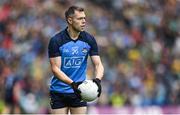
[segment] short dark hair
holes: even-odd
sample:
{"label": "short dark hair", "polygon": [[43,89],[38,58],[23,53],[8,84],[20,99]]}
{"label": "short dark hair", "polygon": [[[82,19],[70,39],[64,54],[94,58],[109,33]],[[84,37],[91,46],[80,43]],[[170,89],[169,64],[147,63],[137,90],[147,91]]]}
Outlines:
{"label": "short dark hair", "polygon": [[73,14],[74,16],[75,11],[83,12],[84,10],[84,8],[76,6],[73,6],[69,7],[69,8],[65,13],[65,17],[67,21],[68,17],[72,16]]}

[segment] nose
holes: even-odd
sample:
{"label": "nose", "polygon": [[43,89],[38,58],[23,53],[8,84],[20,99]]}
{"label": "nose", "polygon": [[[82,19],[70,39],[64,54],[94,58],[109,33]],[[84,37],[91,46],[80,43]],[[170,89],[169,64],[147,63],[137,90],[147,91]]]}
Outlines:
{"label": "nose", "polygon": [[86,21],[85,19],[82,19],[82,20],[83,25]]}

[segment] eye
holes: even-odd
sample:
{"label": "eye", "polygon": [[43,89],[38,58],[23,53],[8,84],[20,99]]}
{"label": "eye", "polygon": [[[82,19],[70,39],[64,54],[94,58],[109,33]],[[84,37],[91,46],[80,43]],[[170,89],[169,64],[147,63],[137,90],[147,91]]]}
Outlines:
{"label": "eye", "polygon": [[84,20],[87,18],[83,17],[81,17],[76,19],[81,20],[85,19]]}

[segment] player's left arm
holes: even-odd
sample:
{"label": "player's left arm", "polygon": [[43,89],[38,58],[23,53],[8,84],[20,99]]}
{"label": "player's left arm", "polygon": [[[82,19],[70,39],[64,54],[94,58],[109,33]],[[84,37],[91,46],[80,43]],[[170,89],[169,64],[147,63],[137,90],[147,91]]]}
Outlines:
{"label": "player's left arm", "polygon": [[95,67],[95,73],[96,79],[97,77],[100,81],[103,77],[104,73],[104,67],[103,66],[99,55],[94,55],[90,57],[92,58],[91,59]]}
{"label": "player's left arm", "polygon": [[104,72],[104,68],[101,61],[100,56],[96,55],[92,56],[91,57],[92,61],[95,67],[95,77],[96,75],[95,79],[92,79],[94,80],[92,81],[96,83],[98,87],[98,93],[99,91],[98,96],[99,97],[100,97],[102,89],[101,86],[101,81],[103,77]]}

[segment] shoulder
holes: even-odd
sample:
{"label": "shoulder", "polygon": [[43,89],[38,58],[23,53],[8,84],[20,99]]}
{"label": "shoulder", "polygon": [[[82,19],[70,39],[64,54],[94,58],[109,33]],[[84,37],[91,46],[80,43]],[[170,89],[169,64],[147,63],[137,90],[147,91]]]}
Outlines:
{"label": "shoulder", "polygon": [[54,34],[50,39],[50,42],[55,42],[53,43],[61,44],[62,43],[64,38],[65,38],[65,34],[64,36],[65,33],[63,29],[62,31],[59,31]]}
{"label": "shoulder", "polygon": [[92,42],[96,41],[94,36],[91,34],[85,31],[84,30],[81,34],[83,39],[87,41],[88,42]]}

